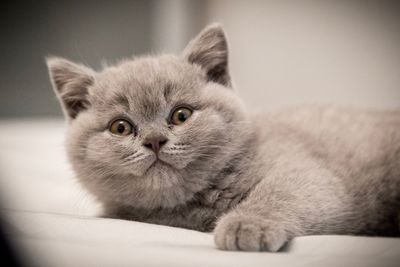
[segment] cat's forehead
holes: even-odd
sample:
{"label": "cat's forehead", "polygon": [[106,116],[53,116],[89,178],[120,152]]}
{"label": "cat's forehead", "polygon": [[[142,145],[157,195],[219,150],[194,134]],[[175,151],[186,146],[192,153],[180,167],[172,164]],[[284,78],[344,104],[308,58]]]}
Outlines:
{"label": "cat's forehead", "polygon": [[202,71],[198,67],[185,62],[179,58],[174,56],[165,56],[161,57],[154,57],[142,58],[130,61],[124,62],[117,66],[108,68],[97,76],[95,90],[94,94],[104,102],[111,104],[123,105],[131,109],[139,110],[147,114],[151,114],[155,113],[169,102],[178,101],[179,98],[192,97],[196,90],[195,87],[199,87],[204,79]]}
{"label": "cat's forehead", "polygon": [[192,82],[198,79],[201,74],[198,68],[174,56],[164,56],[160,57],[153,57],[141,58],[134,60],[126,61],[115,67],[106,68],[98,77],[97,81],[100,87],[109,86],[124,89],[130,88],[134,90],[135,88],[140,89],[145,88],[157,90],[158,86],[167,83],[174,83],[176,84],[188,82]]}

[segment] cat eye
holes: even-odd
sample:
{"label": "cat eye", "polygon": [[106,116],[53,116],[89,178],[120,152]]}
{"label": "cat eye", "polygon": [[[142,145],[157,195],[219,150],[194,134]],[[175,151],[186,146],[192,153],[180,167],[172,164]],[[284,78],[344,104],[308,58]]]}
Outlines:
{"label": "cat eye", "polygon": [[175,125],[179,125],[183,123],[192,115],[192,111],[190,108],[186,107],[177,107],[179,108],[175,108],[175,109],[172,113],[170,120],[171,123]]}
{"label": "cat eye", "polygon": [[133,131],[133,127],[131,123],[126,120],[122,119],[117,119],[119,120],[115,120],[111,125],[109,129],[111,133],[116,134],[114,135],[126,136],[132,133]]}

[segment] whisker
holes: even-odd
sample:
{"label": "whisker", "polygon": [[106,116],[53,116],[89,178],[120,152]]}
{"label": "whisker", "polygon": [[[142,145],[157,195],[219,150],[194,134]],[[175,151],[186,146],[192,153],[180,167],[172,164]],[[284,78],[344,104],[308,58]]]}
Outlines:
{"label": "whisker", "polygon": [[142,154],[142,156],[140,156],[129,162],[126,163],[132,164],[137,163],[137,162],[142,160],[149,156],[150,155],[146,155]]}
{"label": "whisker", "polygon": [[127,161],[131,161],[145,154],[141,153],[138,153],[140,154],[135,153],[130,156],[125,158],[124,160]]}
{"label": "whisker", "polygon": [[191,153],[187,151],[186,151],[163,151],[162,153],[170,155],[187,155]]}
{"label": "whisker", "polygon": [[127,159],[137,154],[138,152],[139,151],[135,151],[135,152],[127,154],[123,154],[121,158],[123,160]]}
{"label": "whisker", "polygon": [[167,148],[170,150],[186,150],[186,147],[169,147],[171,148]]}
{"label": "whisker", "polygon": [[189,146],[189,144],[187,143],[176,143],[173,145],[178,146],[182,146],[180,147],[185,146]]}

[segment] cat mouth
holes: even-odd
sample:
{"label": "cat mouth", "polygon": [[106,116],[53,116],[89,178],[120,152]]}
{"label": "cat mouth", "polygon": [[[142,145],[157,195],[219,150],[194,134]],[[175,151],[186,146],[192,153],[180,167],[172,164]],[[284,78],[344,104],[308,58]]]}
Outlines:
{"label": "cat mouth", "polygon": [[158,168],[163,167],[173,168],[173,166],[166,162],[162,160],[157,157],[157,159],[155,159],[153,163],[150,165],[146,171],[147,174],[150,170]]}

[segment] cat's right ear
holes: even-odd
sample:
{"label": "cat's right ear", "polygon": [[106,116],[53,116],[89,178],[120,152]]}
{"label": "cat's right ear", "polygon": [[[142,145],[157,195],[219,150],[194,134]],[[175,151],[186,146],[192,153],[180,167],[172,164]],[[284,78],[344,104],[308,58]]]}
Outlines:
{"label": "cat's right ear", "polygon": [[46,62],[49,72],[51,83],[52,81],[53,88],[63,108],[64,113],[68,119],[75,119],[80,112],[88,108],[90,105],[88,98],[88,88],[93,84],[95,72],[91,69],[82,65],[74,63],[65,59],[57,57],[46,57]]}

